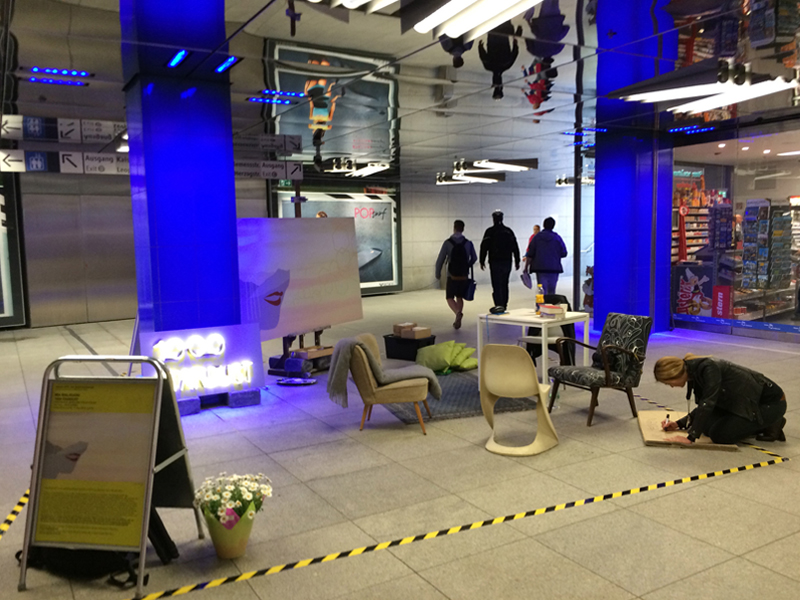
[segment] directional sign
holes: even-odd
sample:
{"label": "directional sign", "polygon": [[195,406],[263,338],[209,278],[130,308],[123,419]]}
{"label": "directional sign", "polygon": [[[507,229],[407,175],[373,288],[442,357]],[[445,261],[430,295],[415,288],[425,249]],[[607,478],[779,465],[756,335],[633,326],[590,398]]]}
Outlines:
{"label": "directional sign", "polygon": [[299,135],[284,135],[284,151],[290,154],[302,152],[302,137]]}
{"label": "directional sign", "polygon": [[1,124],[0,125],[0,133],[4,139],[23,139],[23,117],[20,115],[3,115]]}
{"label": "directional sign", "polygon": [[25,152],[21,150],[0,150],[0,171],[7,172],[26,172],[25,159]]}
{"label": "directional sign", "polygon": [[124,175],[129,173],[129,163],[128,156],[124,155],[107,153],[83,153],[83,159],[84,171],[86,174],[109,175]]}
{"label": "directional sign", "polygon": [[73,173],[80,174],[84,173],[83,153],[79,152],[59,152],[59,165],[61,173]]}
{"label": "directional sign", "polygon": [[287,177],[286,168],[287,163],[280,161],[260,161],[260,177],[266,179],[282,179]]}
{"label": "directional sign", "polygon": [[81,121],[77,119],[62,119],[57,119],[58,138],[58,142],[69,143],[67,142],[78,143],[82,142],[81,133]]}
{"label": "directional sign", "polygon": [[81,130],[82,138],[85,143],[98,142],[110,142],[122,131],[127,127],[124,123],[110,121],[90,120],[81,120]]}
{"label": "directional sign", "polygon": [[295,180],[303,180],[303,164],[300,162],[285,162],[286,170],[286,179]]}

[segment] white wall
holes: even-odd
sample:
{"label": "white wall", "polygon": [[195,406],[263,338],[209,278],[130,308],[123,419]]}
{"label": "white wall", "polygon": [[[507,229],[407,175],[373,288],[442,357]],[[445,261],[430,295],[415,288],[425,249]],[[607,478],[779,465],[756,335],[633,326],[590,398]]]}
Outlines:
{"label": "white wall", "polygon": [[[465,236],[475,244],[477,253],[484,230],[492,225],[491,213],[498,208],[505,213],[505,222],[516,234],[523,255],[534,224],[541,224],[548,215],[556,219],[555,231],[561,235],[571,255],[573,242],[573,187],[555,188],[555,171],[534,171],[508,174],[506,182],[488,185],[484,184],[437,186],[433,183],[408,182],[401,185],[401,210],[403,277],[405,292],[434,287],[434,265],[442,244],[451,234],[454,220],[459,218],[465,222]],[[566,277],[572,274],[572,260],[568,258],[562,261]],[[476,280],[489,282],[488,270],[482,273],[476,266]]]}

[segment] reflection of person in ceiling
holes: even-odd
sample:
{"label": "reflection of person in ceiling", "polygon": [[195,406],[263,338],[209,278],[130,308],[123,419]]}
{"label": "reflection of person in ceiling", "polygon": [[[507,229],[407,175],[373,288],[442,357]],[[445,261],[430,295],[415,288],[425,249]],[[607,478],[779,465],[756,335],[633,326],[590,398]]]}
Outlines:
{"label": "reflection of person in ceiling", "polygon": [[570,27],[564,24],[565,16],[561,13],[558,0],[544,0],[537,17],[535,13],[535,7],[528,10],[524,17],[530,28],[533,38],[526,38],[526,49],[535,58],[529,68],[523,70],[527,87],[522,90],[534,109],[538,109],[541,105],[550,98],[550,90],[553,86],[553,80],[557,75],[557,69],[552,67],[554,57],[564,49],[564,44],[560,43],[569,31]]}
{"label": "reflection of person in ceiling", "polygon": [[462,55],[473,47],[473,41],[465,42],[463,36],[452,38],[446,35],[440,35],[439,40],[442,48],[452,56],[452,60],[454,68],[460,68],[465,63]]}
{"label": "reflection of person in ceiling", "polygon": [[[332,96],[332,90],[337,81],[331,81],[329,83],[327,78],[321,77],[315,79],[308,79],[304,87],[304,92],[311,101],[310,106],[310,121],[309,128],[315,130],[319,129],[328,130],[332,128],[331,120],[333,119],[336,103],[340,96]],[[309,64],[324,66],[331,66],[327,60],[323,59],[318,60],[310,59]]]}
{"label": "reflection of person in ceiling", "polygon": [[515,29],[509,20],[489,32],[485,48],[483,41],[479,42],[479,55],[485,69],[493,73],[492,83],[494,88],[493,99],[498,100],[503,98],[503,83],[502,74],[513,66],[518,56],[519,50],[517,39],[510,43],[509,36],[522,36],[522,27]]}

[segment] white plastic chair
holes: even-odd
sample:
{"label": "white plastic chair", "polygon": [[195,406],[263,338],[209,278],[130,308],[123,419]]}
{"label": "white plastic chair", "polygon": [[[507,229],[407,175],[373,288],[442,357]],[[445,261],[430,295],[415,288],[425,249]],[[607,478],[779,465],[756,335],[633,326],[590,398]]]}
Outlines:
{"label": "white plastic chair", "polygon": [[[541,453],[557,445],[558,437],[551,420],[546,404],[549,389],[549,385],[540,385],[534,364],[529,354],[522,347],[511,345],[488,344],[481,349],[480,364],[480,394],[483,413],[492,430],[492,434],[485,446],[488,451],[507,456],[529,456]],[[535,439],[530,445],[517,447],[500,445],[495,439],[494,406],[500,397],[513,398],[535,397],[538,426]]]}

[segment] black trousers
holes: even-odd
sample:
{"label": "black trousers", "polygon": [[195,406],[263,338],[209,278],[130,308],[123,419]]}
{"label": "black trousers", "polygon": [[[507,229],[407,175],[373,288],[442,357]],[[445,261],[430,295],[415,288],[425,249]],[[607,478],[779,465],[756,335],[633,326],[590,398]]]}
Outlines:
{"label": "black trousers", "polygon": [[493,301],[495,306],[507,307],[509,296],[509,278],[511,271],[511,262],[490,262],[489,264],[493,294]]}
{"label": "black trousers", "polygon": [[762,417],[762,424],[749,420],[719,408],[714,409],[704,429],[703,433],[710,437],[716,444],[734,444],[744,439],[755,435],[764,429],[778,422],[786,412],[787,404],[783,398],[783,393],[779,386],[773,384],[764,389],[759,407]]}

